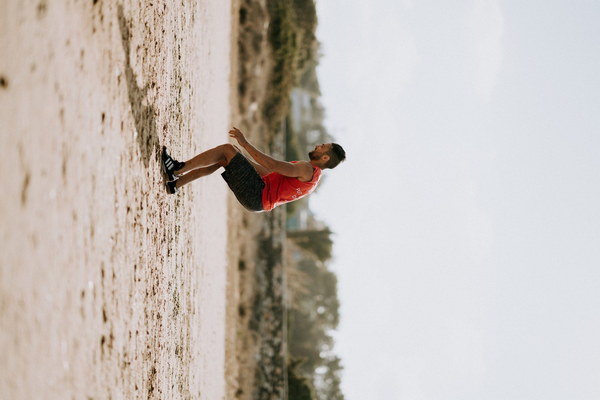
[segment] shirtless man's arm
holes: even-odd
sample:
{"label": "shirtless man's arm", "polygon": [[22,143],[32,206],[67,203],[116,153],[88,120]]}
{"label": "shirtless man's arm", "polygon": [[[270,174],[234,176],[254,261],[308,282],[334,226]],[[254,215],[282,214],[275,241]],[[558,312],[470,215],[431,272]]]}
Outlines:
{"label": "shirtless man's arm", "polygon": [[300,181],[307,182],[311,180],[313,175],[313,167],[309,162],[303,161],[294,163],[278,160],[258,150],[248,141],[240,130],[234,127],[229,132],[230,137],[234,138],[248,153],[262,168],[257,170],[262,177],[263,173],[276,172],[282,175],[299,179]]}

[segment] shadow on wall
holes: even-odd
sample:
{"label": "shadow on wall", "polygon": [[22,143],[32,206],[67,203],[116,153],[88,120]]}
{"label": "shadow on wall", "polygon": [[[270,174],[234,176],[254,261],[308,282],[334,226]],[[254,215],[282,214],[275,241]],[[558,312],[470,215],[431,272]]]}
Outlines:
{"label": "shadow on wall", "polygon": [[147,96],[148,86],[140,87],[137,84],[137,76],[134,72],[131,66],[130,53],[130,45],[131,35],[130,28],[131,22],[124,17],[122,5],[118,5],[118,16],[123,48],[125,53],[125,75],[127,86],[129,99],[137,133],[137,140],[144,165],[147,168],[152,157],[158,162],[160,146],[157,131],[155,113],[155,107],[151,105],[144,105],[147,100]]}

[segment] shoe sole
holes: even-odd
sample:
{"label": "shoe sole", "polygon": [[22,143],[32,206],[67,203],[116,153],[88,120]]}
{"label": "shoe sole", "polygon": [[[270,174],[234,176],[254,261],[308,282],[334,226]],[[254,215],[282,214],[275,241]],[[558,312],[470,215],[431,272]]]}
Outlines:
{"label": "shoe sole", "polygon": [[172,181],[165,183],[166,189],[168,194],[176,194],[178,191],[177,187],[175,185],[173,189],[172,190],[170,184],[171,182]]}
{"label": "shoe sole", "polygon": [[161,159],[162,169],[168,180],[168,181],[172,181],[175,180],[175,176],[174,173],[170,172],[169,171],[166,165],[165,154],[166,156],[166,146],[163,146],[163,150]]}

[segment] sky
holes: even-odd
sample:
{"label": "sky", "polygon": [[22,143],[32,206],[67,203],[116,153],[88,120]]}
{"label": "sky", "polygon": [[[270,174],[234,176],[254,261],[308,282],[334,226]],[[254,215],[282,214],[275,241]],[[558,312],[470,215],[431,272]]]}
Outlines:
{"label": "sky", "polygon": [[433,400],[600,399],[600,22],[600,1],[514,0],[317,0],[322,56],[318,70],[328,130],[347,151],[348,161],[328,173],[322,187],[310,197],[310,206],[335,232],[333,269],[338,273],[342,320],[336,334],[336,351],[344,363],[343,390],[348,400]]}

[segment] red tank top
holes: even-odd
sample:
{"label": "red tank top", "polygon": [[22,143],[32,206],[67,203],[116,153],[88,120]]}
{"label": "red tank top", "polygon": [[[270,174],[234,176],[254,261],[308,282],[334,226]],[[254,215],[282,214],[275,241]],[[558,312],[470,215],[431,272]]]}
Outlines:
{"label": "red tank top", "polygon": [[[287,177],[275,172],[262,177],[265,184],[262,194],[263,209],[268,212],[279,205],[299,199],[311,193],[316,187],[320,179],[322,170],[317,167],[313,167],[313,176],[311,180],[307,182],[303,182],[294,177]],[[298,161],[291,161],[294,163]]]}

